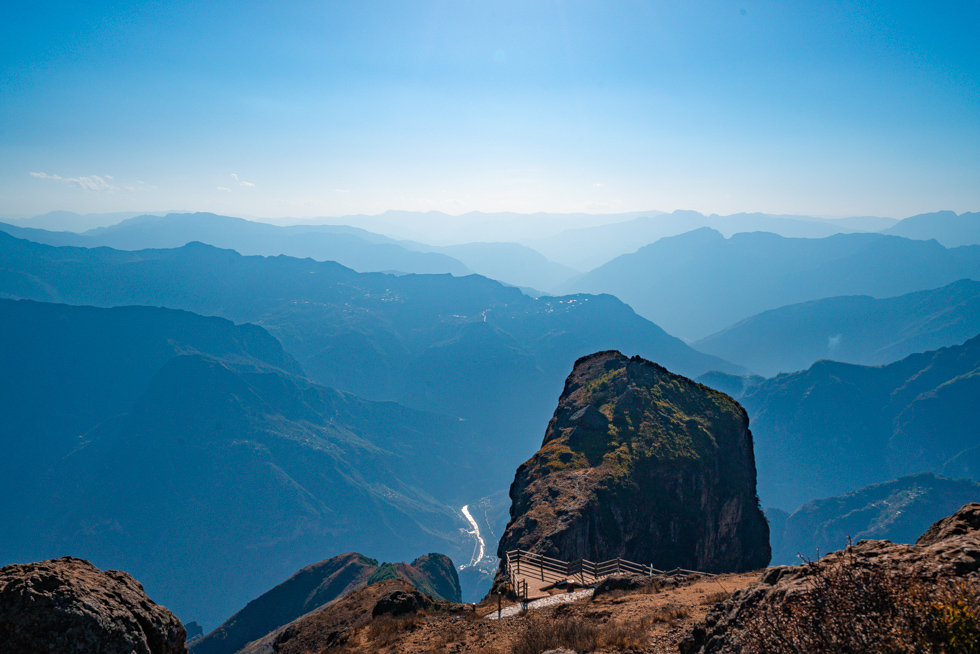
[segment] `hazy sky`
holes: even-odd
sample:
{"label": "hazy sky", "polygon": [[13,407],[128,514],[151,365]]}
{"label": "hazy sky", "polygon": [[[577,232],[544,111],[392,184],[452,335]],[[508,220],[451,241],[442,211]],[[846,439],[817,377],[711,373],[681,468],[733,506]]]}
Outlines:
{"label": "hazy sky", "polygon": [[0,214],[33,214],[61,208],[81,212],[180,209],[269,217],[377,213],[387,209],[590,212],[688,208],[708,212],[756,211],[826,215],[907,215],[940,209],[980,211],[980,2],[808,2],[784,0],[697,2],[595,2],[474,0],[383,2],[21,2],[5,3],[0,29]]}

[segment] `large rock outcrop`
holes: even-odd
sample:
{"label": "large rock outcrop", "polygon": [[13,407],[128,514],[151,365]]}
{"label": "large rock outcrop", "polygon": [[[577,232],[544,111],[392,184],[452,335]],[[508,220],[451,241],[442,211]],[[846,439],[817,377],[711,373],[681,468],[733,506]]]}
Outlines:
{"label": "large rock outcrop", "polygon": [[68,652],[97,652],[101,654],[182,654],[186,652],[184,627],[171,612],[148,599],[140,583],[123,571],[102,571],[84,559],[65,558],[0,568],[0,641],[4,654],[62,654]]}
{"label": "large rock outcrop", "polygon": [[770,555],[768,527],[755,493],[756,472],[747,415],[733,399],[638,357],[628,358],[616,351],[605,351],[579,359],[567,381],[539,452],[519,467],[511,489],[511,520],[499,544],[498,556],[517,548],[564,560],[587,559],[598,562],[618,557],[667,569],[677,567],[712,572],[752,570],[767,565]]}
{"label": "large rock outcrop", "polygon": [[[843,586],[855,579],[866,586],[861,591],[874,590],[876,577],[896,585],[899,598],[917,596],[914,586],[931,602],[940,600],[943,583],[947,587],[980,582],[980,503],[966,504],[954,514],[937,522],[913,545],[892,543],[886,540],[865,540],[806,565],[770,567],[753,585],[735,592],[729,599],[715,607],[681,644],[680,654],[734,654],[743,650],[756,631],[749,626],[767,620],[783,630],[781,636],[787,635],[785,625],[792,624],[792,616],[802,612],[799,606],[811,606],[820,602],[804,604],[805,600],[827,586]],[[847,611],[856,624],[864,621],[864,627],[878,623],[885,629],[895,626],[880,617],[887,614],[883,606],[892,599],[879,595],[875,603],[851,601],[823,602],[825,611],[838,611],[824,622],[847,626]],[[824,620],[806,610],[808,624]],[[756,644],[749,651],[765,648],[764,642],[761,647]]]}

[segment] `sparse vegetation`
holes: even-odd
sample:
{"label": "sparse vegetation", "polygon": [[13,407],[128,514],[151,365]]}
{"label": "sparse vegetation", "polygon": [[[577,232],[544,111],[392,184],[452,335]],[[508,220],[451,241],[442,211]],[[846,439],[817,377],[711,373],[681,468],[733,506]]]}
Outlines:
{"label": "sparse vegetation", "polygon": [[980,654],[980,581],[940,577],[930,578],[914,570],[892,569],[879,564],[861,563],[846,550],[832,566],[810,564],[812,571],[806,591],[791,595],[778,604],[763,603],[745,622],[742,628],[735,636],[745,654],[785,654],[806,652],[812,654]]}
{"label": "sparse vegetation", "polygon": [[681,607],[668,607],[659,608],[650,618],[651,623],[665,623],[672,627],[677,625],[682,621],[690,617],[690,612],[687,608]]}
{"label": "sparse vegetation", "polygon": [[731,593],[720,591],[705,596],[701,603],[703,605],[712,606],[728,599],[731,595]]}
{"label": "sparse vegetation", "polygon": [[557,620],[549,620],[537,619],[530,621],[512,649],[512,654],[537,654],[552,649],[567,648],[581,654],[606,649],[624,650],[643,648],[647,643],[650,620],[625,623],[610,621],[605,623],[578,618],[564,617]]}
{"label": "sparse vegetation", "polygon": [[370,623],[367,627],[366,639],[376,648],[384,647],[397,641],[403,632],[415,630],[420,627],[423,618],[415,614],[403,617],[381,616]]}

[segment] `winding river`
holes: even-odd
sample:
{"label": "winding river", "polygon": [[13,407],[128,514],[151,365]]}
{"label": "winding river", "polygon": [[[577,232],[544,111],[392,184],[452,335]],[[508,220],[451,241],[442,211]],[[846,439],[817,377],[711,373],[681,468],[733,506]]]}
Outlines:
{"label": "winding river", "polygon": [[474,565],[484,558],[485,552],[485,542],[481,535],[479,527],[469,510],[468,505],[464,505],[461,510],[464,516],[472,527],[472,531],[468,532],[476,538],[476,544],[473,557],[467,566],[461,566],[466,567]]}

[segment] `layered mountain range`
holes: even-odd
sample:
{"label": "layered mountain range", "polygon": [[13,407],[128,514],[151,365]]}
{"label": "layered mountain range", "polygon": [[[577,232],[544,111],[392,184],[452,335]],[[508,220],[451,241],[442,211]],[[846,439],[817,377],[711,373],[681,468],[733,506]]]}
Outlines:
{"label": "layered mountain range", "polygon": [[766,376],[806,369],[818,360],[825,359],[865,365],[880,365],[892,363],[912,354],[960,344],[980,333],[980,281],[963,279],[943,287],[882,299],[865,296],[832,297],[778,308],[753,316],[692,344],[699,350],[725,358]]}
{"label": "layered mountain range", "polygon": [[840,495],[865,486],[924,471],[950,476],[980,479],[980,454],[972,408],[980,392],[980,335],[963,344],[914,355],[880,368],[820,360],[807,370],[781,375],[747,387],[740,400],[751,417],[759,472],[759,495],[764,505],[792,511],[809,500]]}
{"label": "layered mountain range", "polygon": [[773,565],[797,565],[804,559],[816,560],[821,554],[845,548],[849,542],[872,539],[911,544],[934,522],[953,513],[960,507],[980,498],[980,485],[971,480],[938,477],[930,473],[919,473],[859,489],[841,496],[810,501],[789,515],[777,509],[767,510],[773,548]]}
{"label": "layered mountain range", "polygon": [[396,561],[419,548],[456,552],[471,547],[459,507],[473,494],[496,483],[469,455],[477,436],[468,424],[451,417],[412,410],[390,402],[373,402],[314,384],[300,375],[300,367],[263,328],[180,311],[147,307],[96,308],[0,300],[0,388],[6,400],[0,438],[5,454],[0,461],[0,520],[20,526],[0,542],[0,561],[29,561],[71,554],[135,573],[153,594],[180,615],[213,625],[267,587],[328,552],[362,549]]}
{"label": "layered mountain range", "polygon": [[611,347],[624,347],[691,377],[715,368],[737,373],[743,369],[696,351],[643,318],[612,296],[529,297],[516,289],[479,276],[360,274],[334,263],[284,257],[248,257],[196,243],[172,250],[127,251],[47,246],[0,234],[0,294],[39,300],[103,306],[134,305],[164,306],[258,324],[274,335],[314,381],[370,399],[393,400],[418,409],[444,412],[479,424],[484,437],[472,457],[485,463],[503,486],[517,462],[529,455],[560,391],[566,372],[579,356]]}
{"label": "layered mountain range", "polygon": [[822,238],[788,238],[765,232],[739,233],[727,238],[714,229],[704,228],[673,237],[663,238],[628,255],[623,255],[559,288],[560,292],[611,293],[673,334],[692,339],[703,338],[758,313],[797,303],[836,296],[867,295],[880,298],[937,288],[965,278],[980,279],[980,245],[946,248],[934,241],[922,241],[871,233],[838,234]]}

